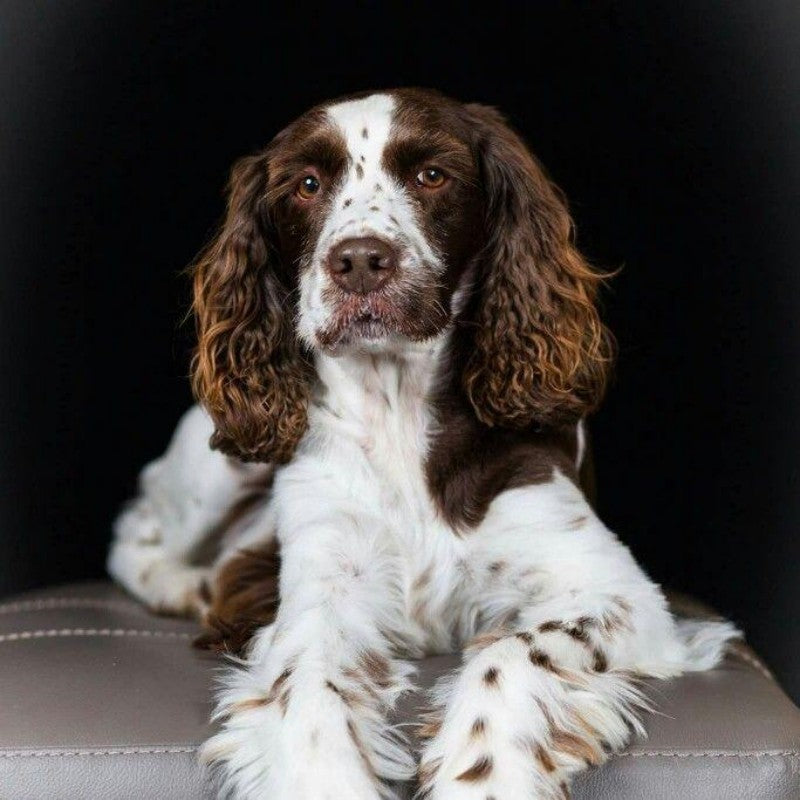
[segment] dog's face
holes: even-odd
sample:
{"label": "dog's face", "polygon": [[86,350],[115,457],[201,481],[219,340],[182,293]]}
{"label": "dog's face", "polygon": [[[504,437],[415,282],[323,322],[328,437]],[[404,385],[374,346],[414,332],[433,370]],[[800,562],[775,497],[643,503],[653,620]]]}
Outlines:
{"label": "dog's face", "polygon": [[435,336],[457,321],[470,340],[461,385],[479,420],[488,426],[568,425],[595,406],[602,393],[609,353],[608,339],[593,305],[599,278],[571,244],[571,222],[562,199],[522,141],[493,109],[455,101],[428,90],[404,89],[336,101],[313,108],[277,135],[263,152],[240,160],[231,173],[227,216],[218,235],[200,259],[195,275],[195,304],[199,341],[194,367],[194,388],[218,425],[213,445],[247,460],[286,460],[305,429],[307,400],[313,376],[310,352],[393,351]]}
{"label": "dog's face", "polygon": [[335,352],[354,347],[402,347],[403,341],[426,339],[439,332],[450,321],[452,298],[467,267],[483,240],[483,207],[479,184],[479,166],[463,106],[425,92],[403,91],[390,94],[374,94],[313,109],[277,136],[264,157],[271,211],[280,256],[298,285],[297,332],[306,346]]}

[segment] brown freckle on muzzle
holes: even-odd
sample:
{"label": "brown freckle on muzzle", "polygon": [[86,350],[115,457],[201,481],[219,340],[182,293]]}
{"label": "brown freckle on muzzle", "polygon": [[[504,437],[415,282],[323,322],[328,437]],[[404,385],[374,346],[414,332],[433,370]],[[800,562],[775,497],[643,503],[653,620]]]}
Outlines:
{"label": "brown freckle on muzzle", "polygon": [[361,164],[357,164],[355,170],[357,179],[359,180],[363,179],[364,173],[364,172],[363,168]]}
{"label": "brown freckle on muzzle", "polygon": [[368,128],[364,127],[361,132],[362,138],[366,140],[367,138],[368,140]]}

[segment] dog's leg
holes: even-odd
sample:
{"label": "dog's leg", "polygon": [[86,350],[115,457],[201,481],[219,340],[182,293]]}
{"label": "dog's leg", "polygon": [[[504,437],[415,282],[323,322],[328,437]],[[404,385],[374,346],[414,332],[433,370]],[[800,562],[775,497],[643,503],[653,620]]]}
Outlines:
{"label": "dog's leg", "polygon": [[[275,624],[255,635],[246,663],[230,672],[218,700],[216,718],[222,721],[221,730],[203,747],[202,758],[216,767],[223,789],[239,800],[323,800],[327,798],[375,800],[394,796],[393,782],[411,778],[415,765],[400,736],[390,730],[386,718],[398,695],[408,686],[409,665],[393,659],[389,643],[402,624],[403,602],[395,556],[389,552],[379,519],[361,519],[350,502],[336,501],[327,512],[318,486],[299,485],[301,503],[277,518],[281,537],[281,600]],[[284,498],[291,492],[280,487],[275,494]]]}
{"label": "dog's leg", "polygon": [[214,426],[201,407],[194,406],[182,418],[164,456],[144,467],[139,480],[140,493],[123,511],[114,523],[114,537],[108,559],[109,573],[128,590],[156,612],[199,615],[204,606],[202,584],[210,575],[210,565],[219,547],[218,541],[235,522],[236,511],[249,499],[264,494],[272,468],[266,465],[245,465],[211,450],[207,444]]}
{"label": "dog's leg", "polygon": [[420,764],[420,795],[431,800],[550,800],[568,798],[571,779],[579,771],[602,762],[625,745],[632,733],[643,733],[636,711],[649,707],[635,683],[642,676],[666,677],[686,670],[710,667],[719,658],[724,641],[737,633],[727,623],[710,623],[686,636],[673,622],[660,590],[641,572],[624,546],[603,526],[573,486],[559,477],[553,484],[510,491],[496,501],[477,537],[472,566],[484,576],[480,591],[486,617],[494,617],[494,624],[470,644],[461,671],[438,687],[436,708],[421,734],[429,737]]}

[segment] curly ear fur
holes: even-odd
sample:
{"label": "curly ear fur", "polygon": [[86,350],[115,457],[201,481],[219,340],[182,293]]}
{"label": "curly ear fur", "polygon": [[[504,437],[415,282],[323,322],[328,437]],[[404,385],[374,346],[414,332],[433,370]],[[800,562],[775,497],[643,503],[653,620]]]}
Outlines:
{"label": "curly ear fur", "polygon": [[264,154],[243,158],[233,166],[229,181],[227,215],[216,238],[201,255],[194,269],[194,307],[198,344],[192,366],[194,391],[217,425],[210,446],[246,461],[287,461],[307,426],[306,412],[309,387],[307,365],[301,355],[291,319],[289,291],[278,275],[279,265],[268,238],[269,216],[265,194],[267,187],[267,160]]}
{"label": "curly ear fur", "polygon": [[594,299],[604,276],[594,271],[574,247],[572,222],[560,191],[553,185],[525,145],[494,109],[471,104],[467,109],[478,135],[478,150],[487,207],[487,245],[479,278],[474,348],[463,375],[464,386],[478,418],[487,425],[517,428],[568,425],[595,409],[602,398],[613,353],[613,340],[599,318]]}

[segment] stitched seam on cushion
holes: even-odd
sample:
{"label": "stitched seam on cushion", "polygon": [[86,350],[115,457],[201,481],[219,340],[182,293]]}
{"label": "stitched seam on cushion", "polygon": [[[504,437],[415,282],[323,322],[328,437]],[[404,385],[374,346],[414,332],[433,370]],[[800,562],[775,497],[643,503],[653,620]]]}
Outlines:
{"label": "stitched seam on cushion", "polygon": [[800,751],[784,750],[786,751],[757,751],[737,753],[718,751],[685,752],[675,751],[643,751],[617,754],[615,758],[629,757],[631,758],[654,757],[687,758],[749,758],[772,757],[791,757],[800,758]]}
{"label": "stitched seam on cushion", "polygon": [[0,751],[0,759],[57,757],[90,756],[134,755],[145,754],[169,754],[194,753],[199,749],[195,746],[180,747],[123,748],[100,750],[74,750],[70,751],[62,750],[28,751],[24,750],[16,751]]}
{"label": "stitched seam on cushion", "polygon": [[[197,751],[197,747],[178,747],[124,748],[101,750],[80,750],[66,751],[60,750],[38,751],[0,751],[0,758],[53,757],[88,756],[132,755],[147,754],[170,754],[193,753]],[[800,758],[800,751],[771,751],[740,753],[708,752],[687,753],[675,752],[654,752],[643,752],[618,754],[615,758],[628,757],[638,758],[655,757],[701,758],[748,758],[771,757],[789,757]]]}
{"label": "stitched seam on cushion", "polygon": [[19,613],[57,609],[88,608],[134,611],[143,607],[133,602],[106,600],[91,598],[75,598],[63,597],[61,598],[46,598],[38,600],[18,601],[0,604],[0,614]]}
{"label": "stitched seam on cushion", "polygon": [[176,639],[185,640],[194,638],[196,634],[185,632],[140,630],[130,629],[92,628],[74,628],[70,629],[52,629],[14,632],[0,635],[0,643],[48,638],[75,637],[130,637]]}

